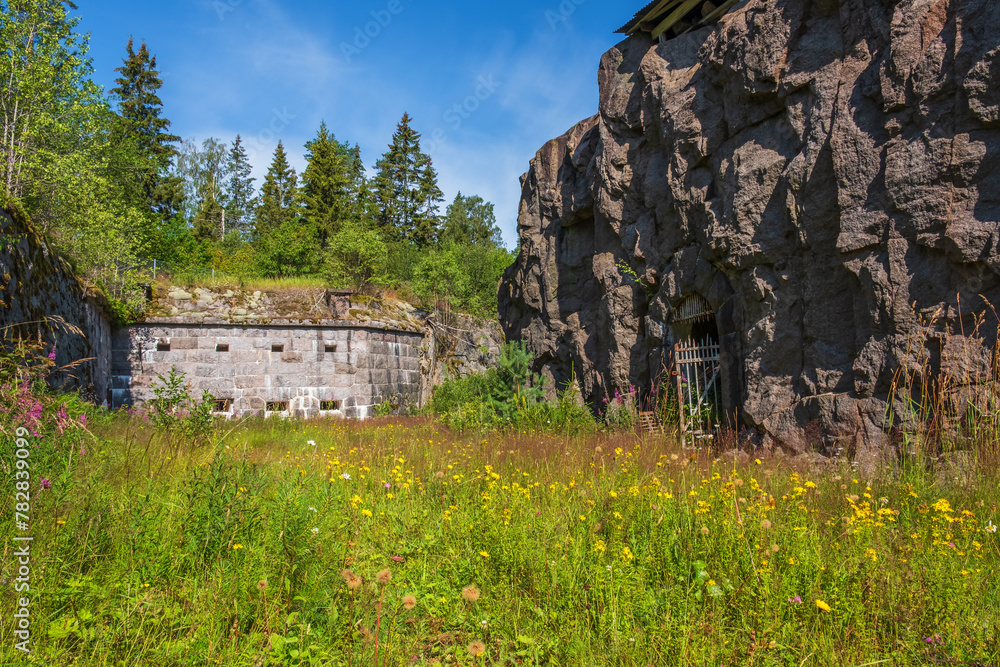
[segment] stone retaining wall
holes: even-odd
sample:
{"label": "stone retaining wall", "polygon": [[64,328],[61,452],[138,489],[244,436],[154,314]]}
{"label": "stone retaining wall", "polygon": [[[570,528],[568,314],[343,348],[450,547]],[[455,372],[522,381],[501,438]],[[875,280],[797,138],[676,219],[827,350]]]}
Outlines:
{"label": "stone retaining wall", "polygon": [[40,339],[48,345],[55,345],[57,370],[49,378],[50,385],[66,390],[76,390],[99,403],[106,400],[109,381],[111,328],[107,315],[107,304],[102,295],[84,284],[76,275],[70,264],[58,256],[50,244],[27,217],[15,206],[9,205],[10,211],[0,208],[0,344],[21,337]]}

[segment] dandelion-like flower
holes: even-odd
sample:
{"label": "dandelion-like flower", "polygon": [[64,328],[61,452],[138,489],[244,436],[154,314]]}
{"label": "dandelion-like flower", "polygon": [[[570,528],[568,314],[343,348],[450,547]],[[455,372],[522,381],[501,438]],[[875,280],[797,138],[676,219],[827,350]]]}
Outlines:
{"label": "dandelion-like flower", "polygon": [[267,581],[262,579],[262,580],[258,581],[257,585],[257,589],[261,592],[265,592],[268,586],[268,582]]}
{"label": "dandelion-like flower", "polygon": [[467,649],[468,652],[475,657],[482,655],[486,649],[485,645],[482,641],[476,640],[468,644]]}
{"label": "dandelion-like flower", "polygon": [[480,590],[476,586],[472,585],[467,585],[462,590],[462,596],[467,602],[474,603],[480,598],[481,594]]}
{"label": "dandelion-like flower", "polygon": [[702,527],[701,529],[701,533],[704,535],[708,535],[709,533],[710,532],[708,527]]}
{"label": "dandelion-like flower", "polygon": [[415,596],[411,595],[405,595],[403,598],[403,607],[407,610],[411,610],[416,607],[417,601]]}
{"label": "dandelion-like flower", "polygon": [[362,578],[348,569],[344,569],[341,574],[344,579],[349,590],[355,590],[360,587],[362,583]]}
{"label": "dandelion-like flower", "polygon": [[376,580],[379,584],[383,586],[387,585],[390,581],[392,576],[390,570],[387,568],[380,571],[376,574]]}
{"label": "dandelion-like flower", "polygon": [[761,528],[765,530],[771,529],[772,525],[772,524],[769,520],[765,519],[761,522]]}
{"label": "dandelion-like flower", "polygon": [[823,611],[828,612],[832,611],[831,607],[827,603],[820,599],[816,599],[815,602],[816,607]]}

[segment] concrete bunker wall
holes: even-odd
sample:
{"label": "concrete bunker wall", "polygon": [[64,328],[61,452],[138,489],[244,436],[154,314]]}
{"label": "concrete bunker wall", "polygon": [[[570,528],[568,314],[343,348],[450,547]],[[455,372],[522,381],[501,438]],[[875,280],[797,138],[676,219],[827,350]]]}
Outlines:
{"label": "concrete bunker wall", "polygon": [[421,358],[425,342],[423,333],[349,325],[203,325],[162,323],[133,325],[114,332],[112,344],[112,406],[139,405],[154,398],[153,389],[159,375],[167,376],[172,368],[184,373],[194,397],[206,390],[225,403],[220,410],[235,417],[257,412],[263,415],[278,414],[300,417],[333,415],[356,418],[371,416],[375,406],[386,400],[397,406],[419,405],[422,385]]}

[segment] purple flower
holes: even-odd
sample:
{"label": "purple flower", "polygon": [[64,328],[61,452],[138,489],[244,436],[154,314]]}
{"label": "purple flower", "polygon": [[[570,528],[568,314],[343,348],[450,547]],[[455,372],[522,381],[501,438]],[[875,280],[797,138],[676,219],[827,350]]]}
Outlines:
{"label": "purple flower", "polygon": [[41,478],[40,483],[42,488],[47,489],[51,487],[51,483],[49,479],[45,478]]}
{"label": "purple flower", "polygon": [[387,482],[384,485],[384,486],[386,489],[390,489],[391,487],[391,483]]}
{"label": "purple flower", "polygon": [[48,358],[53,361],[55,361],[56,357],[56,347],[54,344],[48,355]]}
{"label": "purple flower", "polygon": [[788,602],[790,603],[797,604],[802,604],[802,600],[800,596],[796,594],[796,596],[788,598]]}

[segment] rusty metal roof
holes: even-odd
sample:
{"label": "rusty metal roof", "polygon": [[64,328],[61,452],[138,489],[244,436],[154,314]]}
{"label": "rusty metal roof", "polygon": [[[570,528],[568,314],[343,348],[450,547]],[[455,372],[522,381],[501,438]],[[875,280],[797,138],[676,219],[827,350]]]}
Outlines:
{"label": "rusty metal roof", "polygon": [[[616,32],[630,35],[640,32],[649,32],[654,38],[658,38],[672,28],[679,34],[700,26],[716,21],[742,0],[726,0],[717,6],[712,0],[653,0],[634,15],[633,19],[620,28]],[[688,27],[675,27],[679,25],[688,26],[683,21],[684,17],[698,11],[700,15],[695,17],[696,25]]]}

